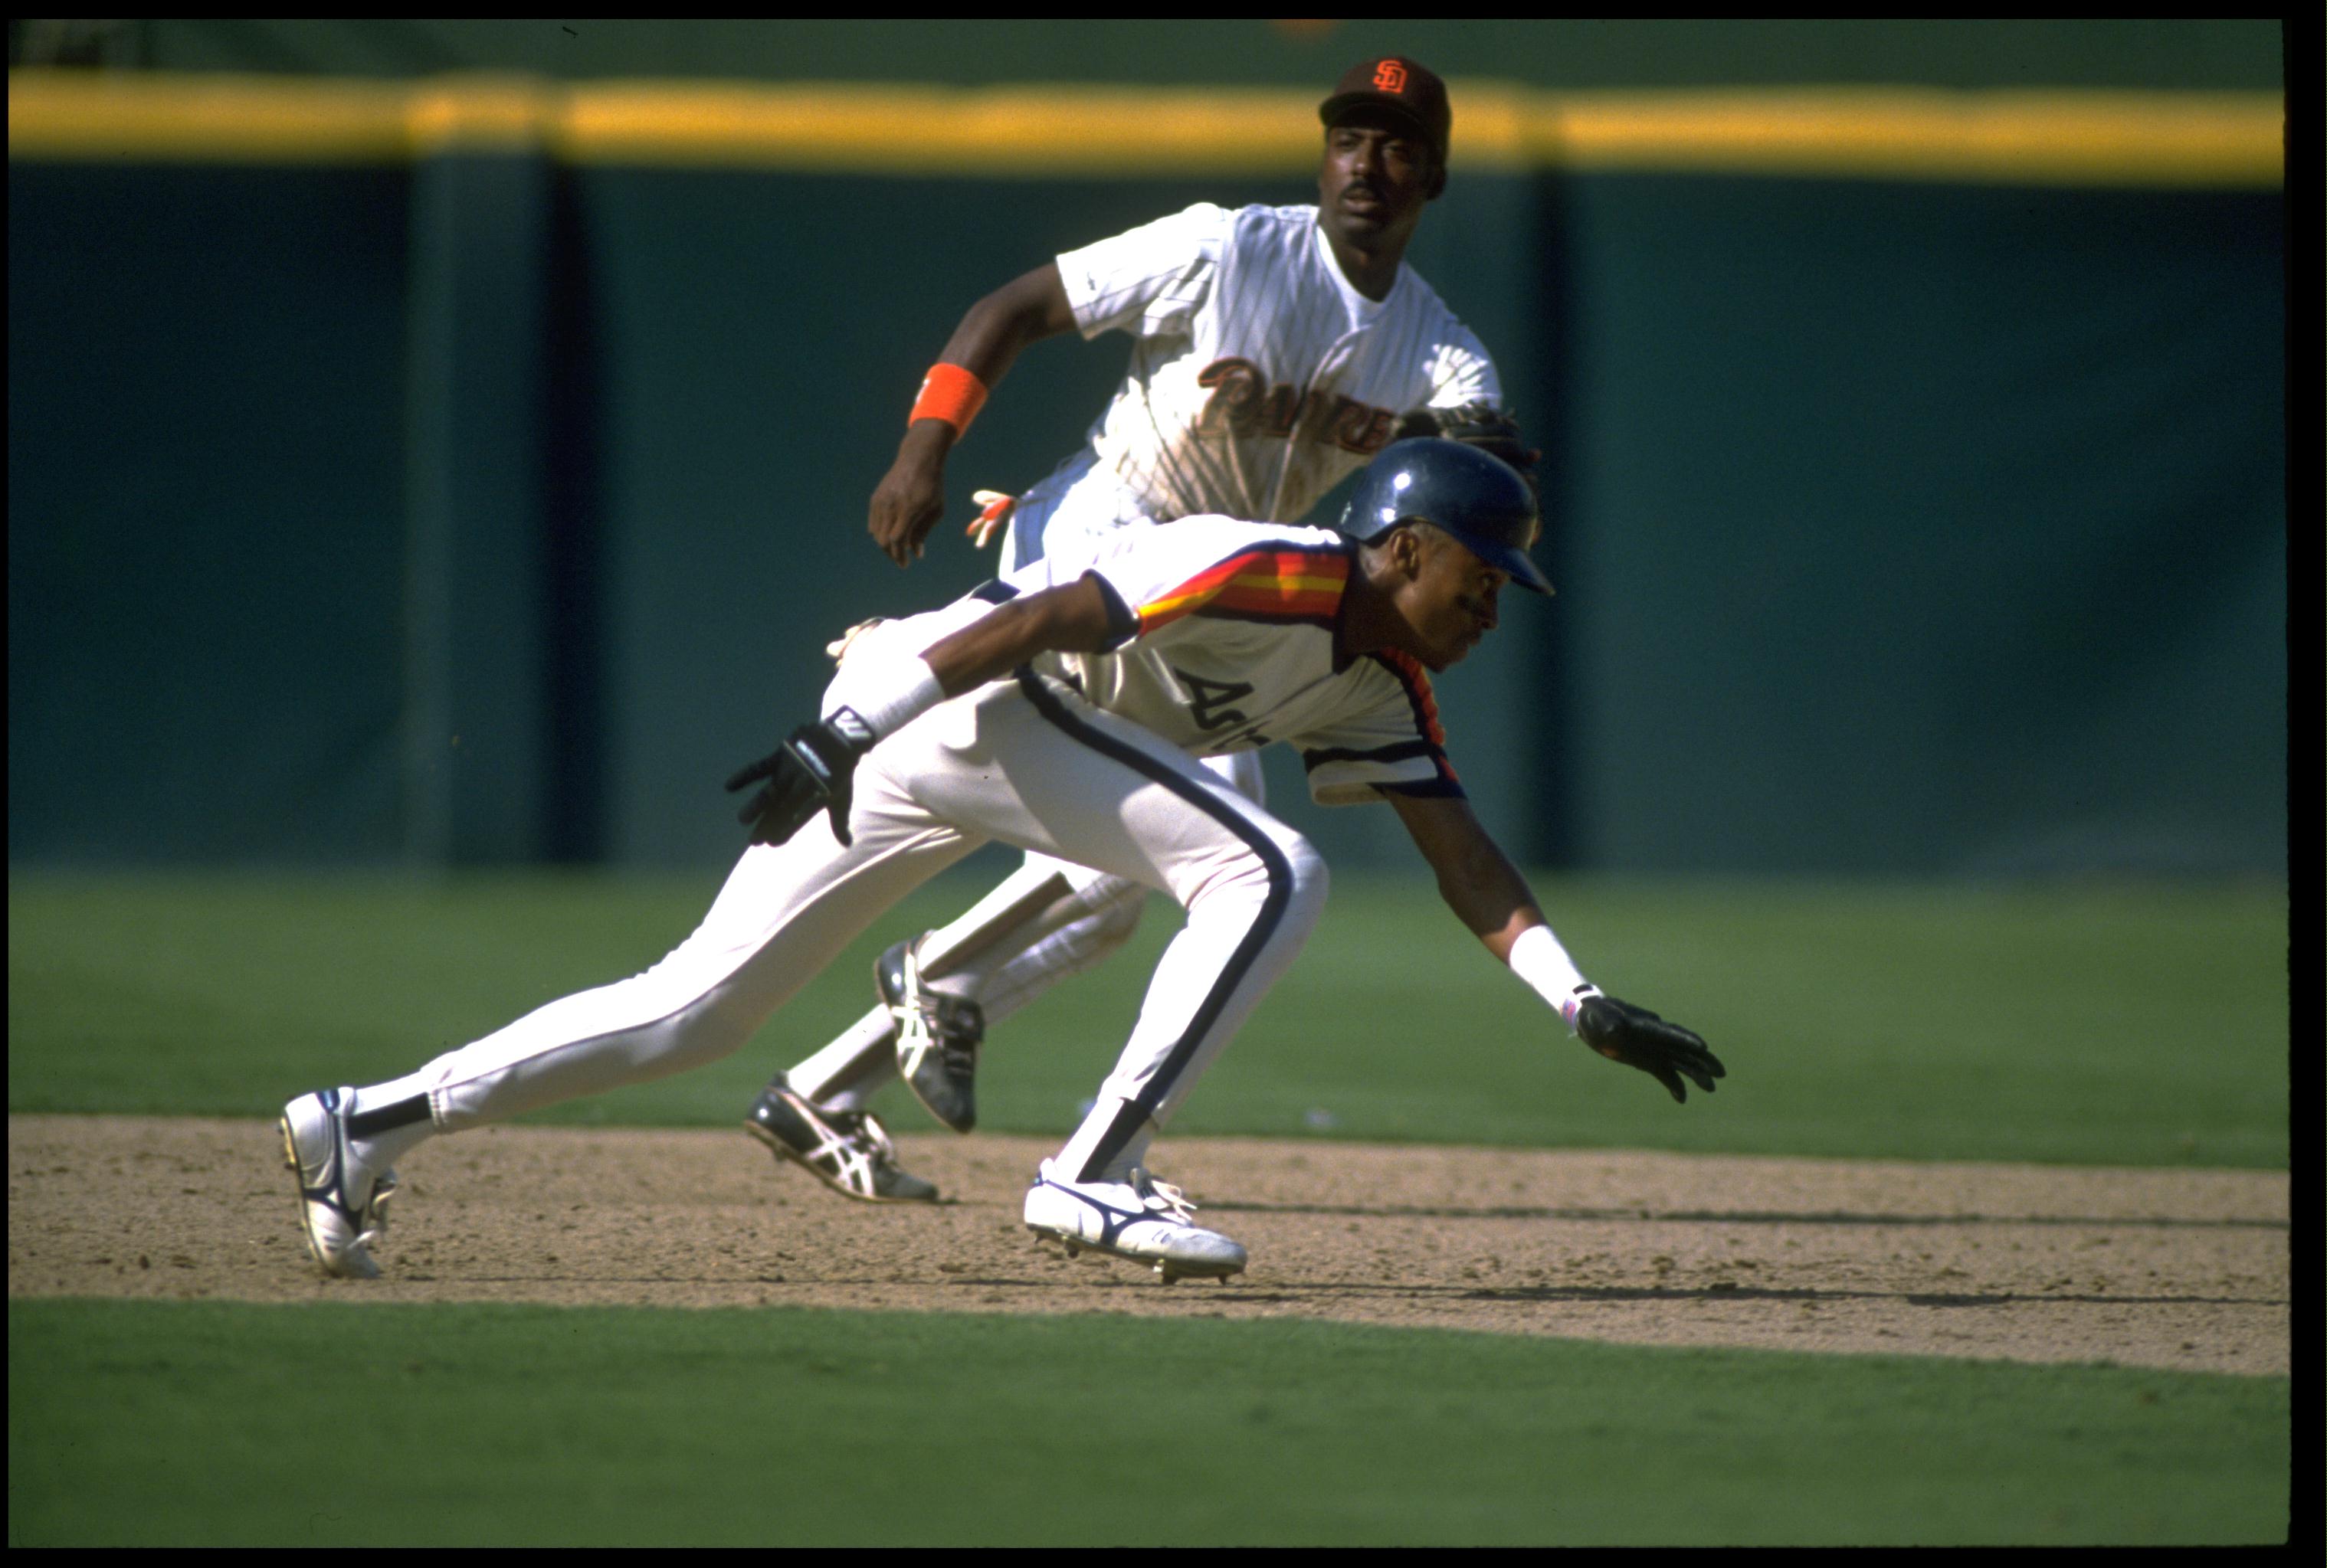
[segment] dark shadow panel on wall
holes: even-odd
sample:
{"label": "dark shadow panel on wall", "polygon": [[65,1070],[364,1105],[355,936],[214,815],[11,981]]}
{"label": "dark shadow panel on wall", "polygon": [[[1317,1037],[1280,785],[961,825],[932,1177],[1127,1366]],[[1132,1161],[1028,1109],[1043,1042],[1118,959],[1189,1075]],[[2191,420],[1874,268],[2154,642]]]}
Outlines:
{"label": "dark shadow panel on wall", "polygon": [[548,741],[541,828],[545,858],[556,863],[584,865],[603,858],[606,830],[603,679],[609,656],[603,641],[604,361],[597,332],[596,257],[584,240],[578,177],[568,168],[550,171],[550,238],[546,290],[540,497],[544,519],[546,725]]}
{"label": "dark shadow panel on wall", "polygon": [[1562,203],[1586,333],[1575,356],[1579,508],[1586,860],[1608,867],[1796,873],[2276,871],[2285,855],[2285,428],[2281,210],[2277,196],[1604,176],[1567,182]]}
{"label": "dark shadow panel on wall", "polygon": [[390,857],[398,845],[397,732],[401,699],[406,172],[11,164],[9,174],[9,814],[11,862],[344,861]]}

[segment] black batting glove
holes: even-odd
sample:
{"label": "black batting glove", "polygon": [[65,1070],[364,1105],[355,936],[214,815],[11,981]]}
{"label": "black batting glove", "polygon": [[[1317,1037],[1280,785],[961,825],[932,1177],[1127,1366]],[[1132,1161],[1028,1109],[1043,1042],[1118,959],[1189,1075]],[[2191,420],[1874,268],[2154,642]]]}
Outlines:
{"label": "black batting glove", "polygon": [[1715,1091],[1715,1080],[1725,1076],[1725,1069],[1696,1032],[1666,1022],[1656,1013],[1604,994],[1587,997],[1578,1007],[1575,1022],[1578,1034],[1597,1054],[1657,1077],[1677,1102],[1686,1103],[1685,1077],[1707,1094]]}
{"label": "black batting glove", "polygon": [[853,710],[842,707],[820,722],[795,729],[779,750],[735,772],[724,785],[731,793],[764,779],[765,783],[738,814],[738,820],[752,829],[752,844],[775,845],[787,842],[819,809],[829,811],[834,835],[844,846],[853,843],[847,822],[853,793],[853,772],[860,757],[873,746],[874,736]]}

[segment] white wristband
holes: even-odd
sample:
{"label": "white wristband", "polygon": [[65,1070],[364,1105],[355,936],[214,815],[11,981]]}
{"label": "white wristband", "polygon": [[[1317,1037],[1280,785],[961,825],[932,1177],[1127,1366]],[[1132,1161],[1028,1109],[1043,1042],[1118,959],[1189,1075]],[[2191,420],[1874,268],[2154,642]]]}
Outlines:
{"label": "white wristband", "polygon": [[1583,976],[1548,925],[1538,925],[1526,929],[1512,944],[1508,961],[1511,970],[1560,1013],[1572,1032],[1575,1026],[1576,1011],[1586,998],[1602,994]]}
{"label": "white wristband", "polygon": [[874,646],[855,651],[826,689],[820,716],[827,719],[843,707],[853,711],[869,730],[874,742],[892,733],[946,698],[931,667],[919,655]]}

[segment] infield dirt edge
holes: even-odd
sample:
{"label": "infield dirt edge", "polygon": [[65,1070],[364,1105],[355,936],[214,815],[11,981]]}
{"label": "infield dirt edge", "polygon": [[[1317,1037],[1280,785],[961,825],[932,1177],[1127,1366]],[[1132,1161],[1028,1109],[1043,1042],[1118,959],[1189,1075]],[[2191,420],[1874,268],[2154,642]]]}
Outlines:
{"label": "infield dirt edge", "polygon": [[1163,1286],[1129,1265],[1039,1252],[1019,1221],[1019,1196],[1049,1141],[1020,1137],[901,1136],[907,1166],[937,1181],[951,1200],[935,1207],[852,1204],[774,1162],[740,1131],[496,1127],[431,1143],[408,1158],[378,1282],[325,1281],[305,1258],[273,1122],[13,1115],[10,1119],[10,1294],[402,1302],[487,1301],[668,1306],[818,1305],[868,1310],[1305,1318],[1621,1342],[2093,1363],[2285,1377],[2291,1338],[2290,1178],[2284,1173],[1762,1158],[1220,1139],[1168,1139],[1158,1161],[1254,1258],[1242,1282]]}

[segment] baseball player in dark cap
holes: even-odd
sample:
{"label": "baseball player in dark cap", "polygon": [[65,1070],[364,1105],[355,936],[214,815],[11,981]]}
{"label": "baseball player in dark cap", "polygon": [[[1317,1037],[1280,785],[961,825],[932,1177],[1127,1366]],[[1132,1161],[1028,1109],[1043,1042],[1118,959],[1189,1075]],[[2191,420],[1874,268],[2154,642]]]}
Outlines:
{"label": "baseball player in dark cap", "polygon": [[1360,111],[1399,124],[1419,135],[1433,154],[1434,170],[1427,196],[1432,200],[1443,192],[1451,137],[1451,107],[1444,81],[1424,65],[1405,57],[1392,56],[1368,60],[1350,68],[1320,108],[1320,118],[1329,130],[1343,123],[1360,123]]}

